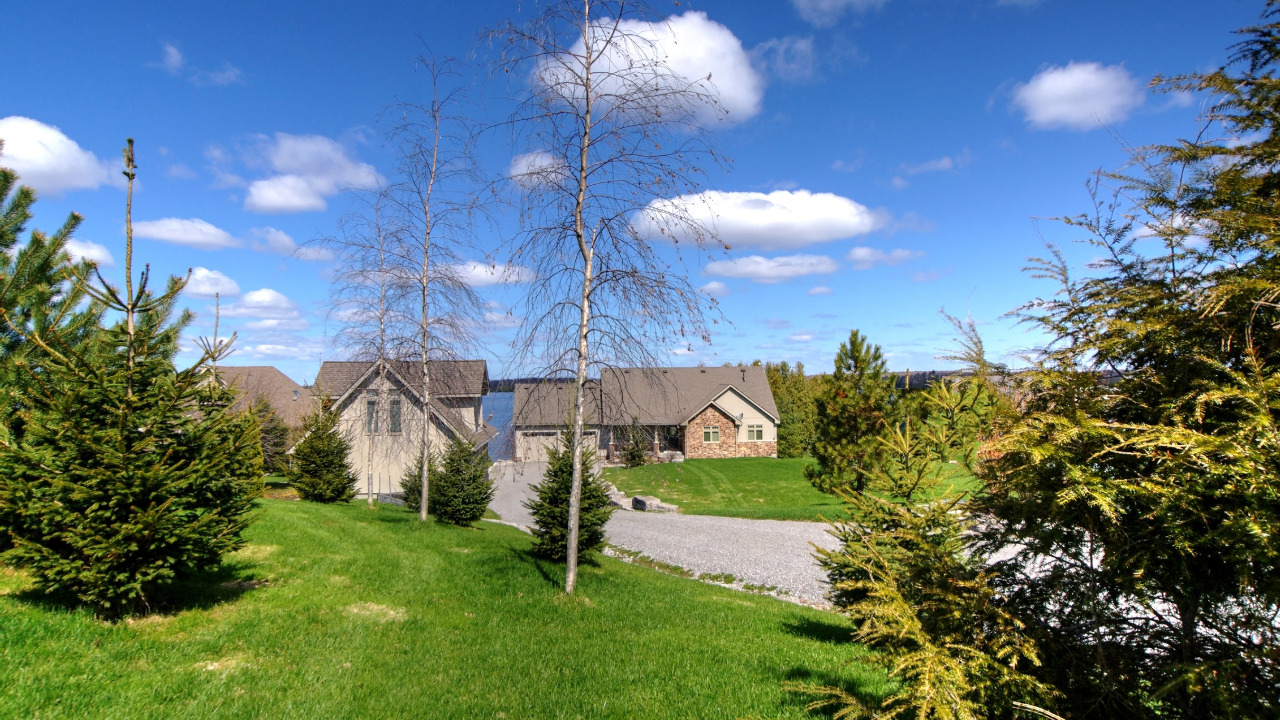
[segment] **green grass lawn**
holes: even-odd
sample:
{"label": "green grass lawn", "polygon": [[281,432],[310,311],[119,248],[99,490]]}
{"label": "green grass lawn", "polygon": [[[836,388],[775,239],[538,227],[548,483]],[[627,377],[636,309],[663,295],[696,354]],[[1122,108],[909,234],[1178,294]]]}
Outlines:
{"label": "green grass lawn", "polygon": [[811,458],[784,459],[768,458],[689,459],[682,463],[653,464],[634,469],[608,468],[605,477],[628,495],[651,495],[680,506],[682,512],[693,514],[791,520],[819,520],[822,516],[833,518],[843,506],[837,497],[816,490],[804,476],[804,466],[814,462]]}
{"label": "green grass lawn", "polygon": [[863,651],[849,641],[850,625],[835,615],[658,573],[608,558],[583,567],[578,594],[570,599],[559,591],[564,568],[530,557],[528,535],[491,522],[470,530],[416,522],[405,509],[384,504],[371,511],[358,502],[340,507],[268,500],[247,534],[250,545],[232,557],[220,575],[184,585],[164,614],[112,625],[32,597],[22,574],[0,568],[0,717],[29,718],[567,718],[802,718],[805,698],[780,690],[783,680],[804,679],[878,693],[886,689],[878,673],[857,661]]}

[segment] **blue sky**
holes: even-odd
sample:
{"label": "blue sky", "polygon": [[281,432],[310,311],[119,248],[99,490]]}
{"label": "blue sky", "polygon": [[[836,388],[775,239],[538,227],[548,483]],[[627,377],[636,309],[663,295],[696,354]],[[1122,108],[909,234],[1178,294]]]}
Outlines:
{"label": "blue sky", "polygon": [[[883,346],[893,369],[942,367],[935,357],[951,337],[939,309],[978,320],[989,348],[1007,356],[1037,341],[1003,315],[1048,288],[1020,270],[1046,239],[1069,243],[1073,232],[1044,219],[1088,210],[1083,184],[1093,170],[1120,168],[1125,148],[1194,135],[1203,98],[1152,95],[1145,86],[1153,75],[1208,70],[1227,62],[1233,30],[1257,21],[1260,2],[1105,2],[1053,0],[706,0],[655,5],[706,57],[690,73],[710,66],[733,120],[712,132],[733,167],[708,176],[718,231],[733,249],[690,266],[690,281],[718,297],[728,324],[717,325],[712,344],[672,358],[672,364],[784,359],[827,371],[840,341],[855,327]],[[313,379],[320,359],[342,357],[327,341],[337,329],[327,316],[332,260],[293,247],[335,232],[338,219],[351,208],[351,189],[393,175],[396,154],[385,139],[384,110],[398,102],[424,99],[424,77],[413,61],[419,53],[486,59],[479,33],[536,6],[534,2],[303,3],[75,3],[53,1],[8,7],[0,38],[0,65],[8,69],[0,107],[1,164],[17,169],[41,194],[33,227],[51,230],[72,210],[85,215],[77,250],[111,263],[107,277],[121,277],[124,197],[117,169],[125,137],[136,138],[140,178],[134,206],[136,262],[149,262],[157,273],[196,273],[185,303],[198,314],[192,333],[208,332],[212,290],[223,290],[224,324],[241,333],[233,364],[274,364],[303,383]],[[523,370],[507,350],[512,331],[502,311],[516,305],[523,286],[494,284],[481,276],[478,288],[498,320],[482,330],[493,377]],[[494,134],[479,150],[487,171],[502,173],[518,150]],[[501,88],[475,81],[480,118],[505,116]],[[1086,248],[1067,246],[1068,258],[1082,265],[1093,256]],[[482,247],[497,248],[499,229],[479,234]]]}

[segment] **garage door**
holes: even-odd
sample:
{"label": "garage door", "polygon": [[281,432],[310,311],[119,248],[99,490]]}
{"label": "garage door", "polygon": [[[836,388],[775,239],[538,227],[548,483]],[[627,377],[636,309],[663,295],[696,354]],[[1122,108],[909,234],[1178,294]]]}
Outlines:
{"label": "garage door", "polygon": [[[525,462],[547,462],[547,446],[558,446],[561,440],[557,431],[522,431],[517,435],[516,459]],[[588,447],[598,448],[599,438],[599,431],[592,431],[584,434],[584,439]]]}
{"label": "garage door", "polygon": [[554,446],[558,441],[556,431],[525,431],[520,433],[517,438],[516,457],[519,461],[530,462],[545,462],[547,458],[546,450],[548,446]]}

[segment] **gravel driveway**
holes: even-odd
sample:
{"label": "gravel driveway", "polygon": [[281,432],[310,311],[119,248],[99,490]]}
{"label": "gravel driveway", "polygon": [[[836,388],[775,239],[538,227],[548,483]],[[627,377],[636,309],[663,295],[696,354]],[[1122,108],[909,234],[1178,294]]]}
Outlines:
{"label": "gravel driveway", "polygon": [[[606,527],[607,539],[611,544],[690,571],[695,574],[731,575],[742,584],[778,588],[782,597],[814,605],[825,605],[825,576],[813,558],[813,544],[830,548],[836,545],[823,523],[765,520],[674,514],[659,514],[617,510]],[[530,486],[540,480],[545,469],[545,463],[498,462],[489,471],[497,489],[491,507],[504,521],[527,529],[533,520],[521,504],[531,496]]]}

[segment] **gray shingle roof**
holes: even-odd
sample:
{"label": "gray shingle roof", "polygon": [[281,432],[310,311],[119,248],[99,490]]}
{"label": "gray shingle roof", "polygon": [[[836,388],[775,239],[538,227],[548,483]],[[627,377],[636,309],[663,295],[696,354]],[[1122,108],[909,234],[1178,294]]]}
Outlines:
{"label": "gray shingle roof", "polygon": [[[573,391],[573,382],[556,380],[536,383],[517,383],[514,388],[513,409],[513,426],[561,426],[566,424],[569,417],[569,408]],[[587,386],[588,392],[586,422],[593,425],[597,422],[599,403],[599,384],[594,381],[588,381]]]}
{"label": "gray shingle roof", "polygon": [[[428,368],[430,375],[430,391],[433,396],[475,396],[488,394],[487,362],[483,360],[460,360],[456,361],[430,361]],[[317,394],[323,394],[336,399],[342,396],[362,377],[372,368],[374,362],[362,361],[325,361],[321,367],[312,390]],[[420,363],[408,361],[389,361],[388,365],[413,388],[420,387],[422,375]]]}
{"label": "gray shingle roof", "polygon": [[[597,424],[596,417],[603,416],[607,425],[626,425],[635,417],[645,424],[680,425],[705,407],[728,387],[732,387],[770,416],[778,418],[778,411],[763,366],[739,366],[735,367],[678,368],[634,368],[605,370],[593,393],[588,423]],[[516,426],[564,424],[572,388],[570,383],[517,384],[513,422]]]}
{"label": "gray shingle roof", "polygon": [[301,427],[303,418],[315,408],[315,399],[307,388],[299,385],[274,366],[218,366],[217,371],[219,381],[234,391],[237,398],[232,410],[244,410],[260,396],[266,398],[284,424],[293,427]]}

